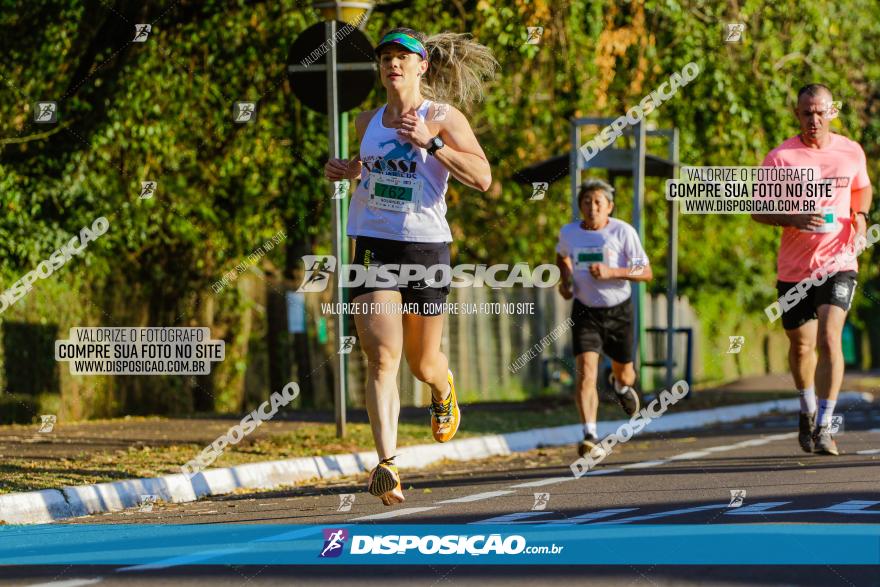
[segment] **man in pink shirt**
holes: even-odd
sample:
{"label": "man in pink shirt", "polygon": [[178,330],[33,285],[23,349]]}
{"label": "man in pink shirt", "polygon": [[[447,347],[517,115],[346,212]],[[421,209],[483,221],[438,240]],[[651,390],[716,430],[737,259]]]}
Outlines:
{"label": "man in pink shirt", "polygon": [[[795,114],[800,124],[800,134],[785,141],[766,156],[762,166],[819,167],[822,179],[833,184],[832,198],[822,198],[821,207],[834,208],[830,223],[821,213],[791,215],[769,214],[752,216],[758,222],[783,227],[777,263],[779,296],[799,300],[795,305],[783,304],[782,323],[790,342],[789,361],[794,381],[800,394],[799,444],[804,451],[835,455],[840,454],[830,431],[831,420],[843,377],[842,331],[855,291],[858,265],[854,254],[846,254],[847,249],[851,250],[858,237],[865,238],[872,191],[866,168],[866,157],[859,144],[845,137],[830,132],[829,124],[834,115],[831,90],[820,84],[810,84],[799,90]],[[797,292],[792,292],[805,278],[811,286],[803,293],[803,283]]]}

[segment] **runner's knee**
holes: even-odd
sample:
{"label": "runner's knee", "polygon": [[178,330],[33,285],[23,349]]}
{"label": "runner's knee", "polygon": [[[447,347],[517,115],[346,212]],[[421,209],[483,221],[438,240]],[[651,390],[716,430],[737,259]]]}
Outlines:
{"label": "runner's knee", "polygon": [[582,353],[576,356],[576,366],[577,376],[579,381],[596,382],[598,375],[598,366],[597,361],[591,360],[588,357],[588,353]]}
{"label": "runner's knee", "polygon": [[820,332],[817,338],[817,346],[820,354],[826,355],[842,353],[842,337],[840,333],[828,331]]}
{"label": "runner's knee", "polygon": [[419,380],[423,382],[427,382],[433,378],[438,367],[437,361],[427,359],[423,357],[418,360],[409,363],[409,367],[413,375]]}
{"label": "runner's knee", "polygon": [[396,375],[399,366],[401,355],[400,351],[392,348],[388,346],[380,344],[365,350],[369,372],[373,375],[378,375],[389,374]]}

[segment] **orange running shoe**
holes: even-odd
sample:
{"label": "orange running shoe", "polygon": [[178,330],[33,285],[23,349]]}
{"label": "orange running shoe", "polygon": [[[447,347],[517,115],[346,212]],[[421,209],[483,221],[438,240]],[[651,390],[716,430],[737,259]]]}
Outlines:
{"label": "orange running shoe", "polygon": [[461,415],[457,400],[456,393],[454,385],[452,372],[448,370],[448,381],[450,388],[450,395],[444,400],[439,402],[432,400],[430,409],[432,432],[434,439],[438,442],[447,442],[453,438],[459,427],[461,420]]}
{"label": "orange running shoe", "polygon": [[379,497],[383,504],[387,506],[405,501],[397,467],[392,458],[381,461],[371,472],[368,482],[368,492],[373,495]]}

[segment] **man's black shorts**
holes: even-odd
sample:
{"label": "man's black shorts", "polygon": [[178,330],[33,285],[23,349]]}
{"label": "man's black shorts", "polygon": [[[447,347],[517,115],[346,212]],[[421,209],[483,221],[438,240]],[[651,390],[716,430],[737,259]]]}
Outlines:
{"label": "man's black shorts", "polygon": [[[782,314],[782,321],[784,329],[789,330],[798,328],[810,320],[817,319],[817,311],[819,306],[827,304],[837,306],[848,312],[851,306],[857,283],[857,272],[851,271],[844,271],[834,275],[821,285],[811,287],[805,291],[807,295],[794,306]],[[777,281],[777,291],[780,298],[787,292],[797,286],[797,282],[789,282]]]}
{"label": "man's black shorts", "polygon": [[[422,243],[391,240],[362,236],[356,238],[355,253],[352,263],[369,267],[393,264],[399,265],[406,264],[419,265],[428,268],[434,265],[450,266],[450,251],[447,243]],[[424,279],[409,282],[408,286],[392,284],[371,286],[367,284],[351,288],[349,294],[349,301],[355,302],[358,296],[375,291],[384,290],[399,291],[404,305],[418,310],[413,313],[423,315],[436,315],[441,313],[436,307],[445,302],[450,290],[449,285],[437,286],[427,284]],[[439,270],[433,279],[442,280],[442,273]],[[391,271],[396,277],[400,271]],[[429,281],[433,277],[428,275]]]}
{"label": "man's black shorts", "polygon": [[603,353],[613,360],[620,363],[628,363],[633,361],[633,309],[631,299],[613,307],[588,307],[575,299],[572,310],[573,331],[573,348],[575,356],[585,352]]}

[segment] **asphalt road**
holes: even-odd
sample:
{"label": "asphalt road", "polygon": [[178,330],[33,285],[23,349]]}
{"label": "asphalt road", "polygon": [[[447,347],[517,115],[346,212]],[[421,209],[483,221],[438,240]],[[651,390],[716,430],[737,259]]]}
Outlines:
{"label": "asphalt road", "polygon": [[[474,523],[541,524],[763,524],[770,523],[851,524],[880,523],[880,402],[848,408],[837,441],[844,454],[838,457],[804,454],[796,443],[794,415],[770,417],[688,433],[640,438],[621,446],[593,472],[575,480],[568,466],[577,456],[573,447],[548,448],[475,462],[450,463],[420,471],[401,471],[407,502],[387,508],[363,490],[366,475],[323,484],[266,492],[250,492],[185,504],[155,504],[150,512],[137,510],[79,518],[63,523],[274,524],[469,524]],[[111,585],[285,584],[399,582],[435,585],[500,584],[720,584],[880,585],[880,569],[848,566],[770,567],[623,566],[617,567],[520,567],[336,568],[223,567],[219,557],[202,561],[203,566],[178,566],[172,563],[158,569],[131,572],[107,567],[9,568],[0,570],[0,584]]]}

